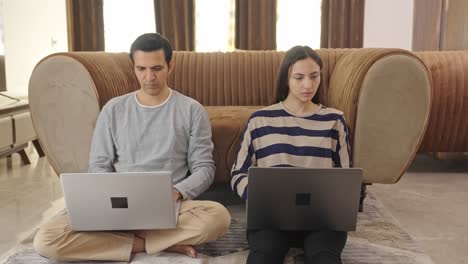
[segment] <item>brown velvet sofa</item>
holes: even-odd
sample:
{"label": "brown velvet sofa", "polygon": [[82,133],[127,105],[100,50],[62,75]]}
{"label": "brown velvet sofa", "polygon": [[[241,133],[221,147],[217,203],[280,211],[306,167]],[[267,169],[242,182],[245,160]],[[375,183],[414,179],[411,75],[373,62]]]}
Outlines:
{"label": "brown velvet sofa", "polygon": [[[319,53],[324,61],[321,96],[322,103],[343,111],[351,129],[351,141],[354,166],[363,168],[364,184],[379,183],[394,183],[398,181],[412,160],[420,145],[429,119],[431,100],[431,81],[429,73],[420,58],[409,52],[397,49],[320,49]],[[102,106],[111,98],[133,91],[139,88],[127,53],[81,52],[52,54],[39,62],[32,74],[29,86],[29,98],[33,121],[47,157],[57,173],[86,171],[89,148],[96,119]],[[216,168],[215,184],[227,184],[230,179],[229,172],[236,155],[243,127],[252,112],[273,102],[275,97],[275,81],[278,68],[284,53],[275,51],[239,51],[224,53],[174,52],[175,70],[171,76],[169,86],[197,100],[207,108],[212,124]]]}
{"label": "brown velvet sofa", "polygon": [[433,92],[431,112],[428,127],[418,152],[431,153],[437,152],[441,154],[457,152],[468,152],[468,51],[433,51],[431,52],[417,52],[415,53],[423,62],[431,73],[433,88]]}

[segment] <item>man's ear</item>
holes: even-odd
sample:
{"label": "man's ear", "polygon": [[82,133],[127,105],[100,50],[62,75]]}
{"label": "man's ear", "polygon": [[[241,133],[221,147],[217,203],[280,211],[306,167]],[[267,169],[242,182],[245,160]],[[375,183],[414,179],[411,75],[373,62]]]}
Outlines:
{"label": "man's ear", "polygon": [[168,73],[171,74],[174,68],[175,64],[175,59],[174,61],[173,57],[169,63],[169,69]]}

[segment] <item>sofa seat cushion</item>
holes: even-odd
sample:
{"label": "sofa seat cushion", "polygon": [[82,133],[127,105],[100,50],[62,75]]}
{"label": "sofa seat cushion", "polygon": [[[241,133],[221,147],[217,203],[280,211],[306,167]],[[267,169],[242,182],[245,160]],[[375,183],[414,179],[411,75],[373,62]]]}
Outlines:
{"label": "sofa seat cushion", "polygon": [[265,106],[205,106],[211,122],[212,130],[212,138],[214,145],[213,156],[216,166],[215,179],[215,183],[230,183],[230,171],[238,152],[240,145],[240,139],[243,135],[244,127],[252,113],[257,110]]}
{"label": "sofa seat cushion", "polygon": [[13,128],[12,124],[12,120],[10,116],[6,116],[4,117],[0,117],[0,152],[4,150],[5,149],[10,149],[14,142],[13,135],[13,131],[12,133]]}
{"label": "sofa seat cushion", "polygon": [[13,116],[15,122],[16,138],[16,143],[20,144],[35,140],[33,139],[36,139],[36,135],[31,118],[31,116],[29,110],[26,112],[20,113]]}
{"label": "sofa seat cushion", "polygon": [[6,116],[15,114],[29,111],[29,105],[28,101],[23,100],[17,101],[14,100],[9,98],[0,96],[0,117],[2,116]]}
{"label": "sofa seat cushion", "polygon": [[2,96],[0,96],[0,155],[9,155],[13,152],[22,149],[22,145],[36,138],[29,111],[29,105],[27,101],[23,100],[17,100],[13,98]]}

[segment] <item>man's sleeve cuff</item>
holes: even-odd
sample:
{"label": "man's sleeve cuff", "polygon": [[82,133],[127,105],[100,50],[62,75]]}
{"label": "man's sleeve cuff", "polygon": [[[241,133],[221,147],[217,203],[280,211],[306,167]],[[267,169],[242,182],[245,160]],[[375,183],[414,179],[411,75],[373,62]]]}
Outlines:
{"label": "man's sleeve cuff", "polygon": [[182,200],[186,200],[191,198],[189,196],[185,191],[180,185],[181,184],[177,184],[172,187],[174,188],[181,194],[182,198]]}

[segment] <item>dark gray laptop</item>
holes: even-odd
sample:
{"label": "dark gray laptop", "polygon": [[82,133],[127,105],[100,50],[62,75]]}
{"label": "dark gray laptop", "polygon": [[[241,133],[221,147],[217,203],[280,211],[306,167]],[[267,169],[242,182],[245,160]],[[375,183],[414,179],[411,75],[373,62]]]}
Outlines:
{"label": "dark gray laptop", "polygon": [[306,168],[284,167],[267,168],[251,167],[249,170],[247,212],[247,229],[260,229],[267,228],[281,230],[321,230],[326,229],[340,231],[352,231],[356,229],[356,225],[362,179],[362,170],[358,168]]}
{"label": "dark gray laptop", "polygon": [[60,177],[70,224],[72,230],[81,231],[122,230],[165,229],[175,228],[178,219],[180,204],[173,201],[171,172],[165,171],[157,172],[102,173],[63,173]]}

